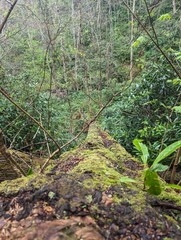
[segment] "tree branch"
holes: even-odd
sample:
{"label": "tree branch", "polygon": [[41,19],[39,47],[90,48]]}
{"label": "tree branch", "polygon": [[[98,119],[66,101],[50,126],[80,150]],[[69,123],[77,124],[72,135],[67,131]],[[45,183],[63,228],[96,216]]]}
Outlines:
{"label": "tree branch", "polygon": [[47,135],[55,144],[58,148],[58,149],[62,149],[61,148],[59,145],[47,130],[34,118],[25,110],[16,103],[2,87],[0,89],[0,93],[4,96],[16,107],[25,115],[29,117],[28,118],[40,127]]}
{"label": "tree branch", "polygon": [[146,33],[157,48],[161,53],[172,68],[179,78],[181,78],[181,74],[177,69],[173,63],[171,61],[166,54],[159,45],[156,40],[152,37],[150,33],[143,24],[140,20],[139,18],[132,10],[124,0],[122,0],[123,3],[126,7],[131,13],[135,18],[142,28]]}
{"label": "tree branch", "polygon": [[15,0],[13,4],[11,4],[11,6],[9,10],[2,23],[0,26],[0,34],[1,34],[4,27],[8,19],[16,4],[18,0]]}

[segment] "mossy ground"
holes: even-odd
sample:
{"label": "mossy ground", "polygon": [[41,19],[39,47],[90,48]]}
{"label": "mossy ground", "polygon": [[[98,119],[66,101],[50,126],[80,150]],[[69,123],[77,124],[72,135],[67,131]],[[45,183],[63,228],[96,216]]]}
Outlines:
{"label": "mossy ground", "polygon": [[[0,237],[11,236],[6,239],[22,239],[22,236],[29,236],[24,239],[51,239],[52,234],[63,234],[61,239],[107,239],[111,240],[122,239],[164,239],[164,237],[175,239],[179,239],[181,232],[179,228],[180,220],[180,216],[178,211],[170,209],[168,210],[155,205],[155,201],[166,201],[179,206],[180,202],[179,193],[172,191],[168,192],[156,197],[148,195],[143,189],[142,165],[130,155],[113,139],[106,133],[102,131],[94,125],[92,125],[87,138],[84,143],[75,149],[63,154],[55,166],[50,168],[45,175],[35,174],[26,178],[17,179],[10,182],[6,181],[0,184],[0,203],[2,207],[0,214],[0,220],[3,227]],[[61,222],[57,219],[72,219],[72,217],[78,219],[79,225],[76,223]],[[119,179],[126,176],[137,181],[135,182],[123,182]],[[87,229],[83,235],[79,236],[80,230],[80,225],[82,229]],[[93,233],[92,238],[86,238],[87,231]],[[14,224],[16,227],[16,235],[13,231]],[[87,222],[86,217],[93,219]],[[65,223],[63,228],[61,223]],[[43,233],[43,237],[39,236]]]}

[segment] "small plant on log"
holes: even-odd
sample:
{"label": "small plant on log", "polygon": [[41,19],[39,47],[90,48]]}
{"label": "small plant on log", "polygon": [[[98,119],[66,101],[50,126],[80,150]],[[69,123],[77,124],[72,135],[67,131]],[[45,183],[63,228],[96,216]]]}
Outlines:
{"label": "small plant on log", "polygon": [[[163,187],[162,181],[159,176],[157,172],[162,172],[168,169],[170,167],[169,166],[161,164],[160,162],[164,159],[170,155],[179,148],[181,147],[181,141],[179,141],[175,142],[168,146],[163,150],[162,150],[153,162],[151,166],[148,166],[149,154],[148,147],[144,144],[142,143],[140,139],[134,139],[133,143],[135,147],[141,154],[141,161],[143,162],[144,166],[144,190],[145,190],[149,193],[154,195],[158,195],[162,193]],[[181,186],[180,186],[173,184],[168,184],[167,183],[166,188],[172,187],[171,188],[181,189]]]}

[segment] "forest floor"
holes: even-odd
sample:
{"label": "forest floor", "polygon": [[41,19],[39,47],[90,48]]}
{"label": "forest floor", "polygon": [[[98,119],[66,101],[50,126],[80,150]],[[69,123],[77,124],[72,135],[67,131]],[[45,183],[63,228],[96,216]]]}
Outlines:
{"label": "forest floor", "polygon": [[[105,132],[98,131],[98,138],[94,136],[94,140],[90,140],[95,133],[91,133],[85,143],[74,150],[64,154],[61,161],[55,164],[43,175],[30,176],[22,188],[21,185],[25,178],[16,179],[11,181],[6,181],[0,184],[0,240],[12,240],[16,239],[27,240],[109,240],[162,239],[169,240],[173,239],[177,240],[181,239],[181,207],[178,203],[180,193],[175,193],[177,200],[169,199],[168,195],[172,196],[173,192],[168,193],[165,197],[160,198],[151,196],[145,192],[138,185],[122,183],[117,181],[126,168],[126,175],[130,177],[140,178],[141,165],[135,160]],[[95,165],[98,159],[100,160],[99,165]],[[125,165],[122,165],[123,158]],[[105,167],[109,166],[110,171]],[[106,148],[103,154],[103,148]],[[114,160],[115,154],[117,160]],[[117,165],[117,161],[121,162]]]}

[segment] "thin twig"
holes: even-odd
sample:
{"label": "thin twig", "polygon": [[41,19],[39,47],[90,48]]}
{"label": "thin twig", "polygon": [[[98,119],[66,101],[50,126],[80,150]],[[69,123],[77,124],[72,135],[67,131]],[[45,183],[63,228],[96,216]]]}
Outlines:
{"label": "thin twig", "polygon": [[155,203],[151,203],[152,206],[157,207],[163,207],[169,209],[174,209],[180,211],[181,211],[181,207],[179,206],[177,206],[171,203],[158,201],[153,202]]}
{"label": "thin twig", "polygon": [[123,3],[126,7],[131,13],[135,18],[142,28],[144,30],[151,40],[155,45],[157,48],[161,53],[172,68],[179,78],[181,78],[181,74],[177,69],[173,63],[171,61],[166,54],[159,45],[159,43],[158,45],[155,39],[154,41],[154,39],[151,35],[150,33],[143,24],[139,18],[132,10],[124,0],[122,0]]}
{"label": "thin twig", "polygon": [[1,34],[4,27],[8,19],[16,4],[18,0],[15,0],[13,4],[11,4],[11,6],[9,10],[2,23],[0,26],[0,34]]}
{"label": "thin twig", "polygon": [[147,2],[145,1],[147,0],[144,0],[144,1],[147,11],[149,17],[149,21],[153,32],[156,40],[157,44],[159,44],[157,35],[155,29],[153,25],[152,20],[148,6]]}
{"label": "thin twig", "polygon": [[58,149],[62,149],[61,148],[54,138],[51,135],[41,124],[25,110],[16,103],[5,90],[1,87],[0,89],[0,93],[4,96],[17,108],[30,119],[42,129],[47,135],[55,144],[58,148]]}
{"label": "thin twig", "polygon": [[50,160],[65,147],[67,146],[78,138],[90,125],[92,123],[100,116],[104,109],[108,107],[114,99],[116,97],[119,95],[120,95],[126,90],[130,87],[133,82],[133,79],[128,86],[125,85],[125,88],[122,89],[122,91],[120,91],[113,95],[112,96],[107,102],[104,106],[102,106],[95,116],[89,121],[85,124],[81,131],[74,137],[63,145],[58,149],[55,150],[49,157],[45,162],[41,169],[39,173],[43,173],[43,172],[49,163]]}

